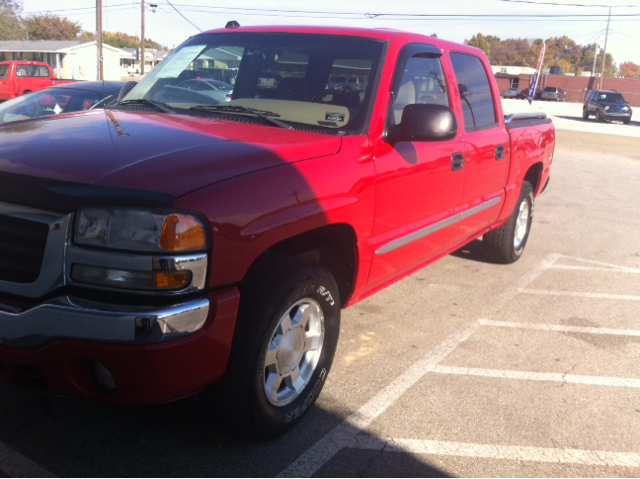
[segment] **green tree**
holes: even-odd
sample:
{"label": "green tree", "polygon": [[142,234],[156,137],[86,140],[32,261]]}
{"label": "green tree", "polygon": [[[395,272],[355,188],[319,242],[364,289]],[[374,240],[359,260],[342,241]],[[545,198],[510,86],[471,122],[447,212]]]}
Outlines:
{"label": "green tree", "polygon": [[13,40],[21,40],[25,38],[25,31],[20,14],[22,6],[20,2],[16,0],[0,0],[0,41]]}
{"label": "green tree", "polygon": [[78,40],[83,30],[79,22],[75,22],[68,19],[49,14],[36,14],[25,18],[24,23],[30,40]]}
{"label": "green tree", "polygon": [[475,47],[480,49],[484,51],[487,56],[490,57],[491,51],[491,45],[487,37],[480,33],[476,34],[467,42],[469,46]]}
{"label": "green tree", "polygon": [[[105,32],[103,34],[103,42],[108,45],[118,48],[138,48],[142,45],[139,37],[120,32]],[[145,48],[163,49],[162,45],[150,39],[145,39]],[[94,34],[89,32],[83,32],[78,39],[92,41],[96,39]]]}

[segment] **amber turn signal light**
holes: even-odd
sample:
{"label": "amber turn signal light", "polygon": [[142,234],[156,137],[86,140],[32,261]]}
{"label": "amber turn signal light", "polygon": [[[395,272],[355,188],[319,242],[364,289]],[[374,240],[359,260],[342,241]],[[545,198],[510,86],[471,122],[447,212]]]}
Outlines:
{"label": "amber turn signal light", "polygon": [[167,217],[164,223],[160,244],[160,248],[165,251],[180,251],[198,249],[203,249],[206,245],[206,237],[204,229],[201,223],[196,219],[186,215],[180,214],[174,214]]}

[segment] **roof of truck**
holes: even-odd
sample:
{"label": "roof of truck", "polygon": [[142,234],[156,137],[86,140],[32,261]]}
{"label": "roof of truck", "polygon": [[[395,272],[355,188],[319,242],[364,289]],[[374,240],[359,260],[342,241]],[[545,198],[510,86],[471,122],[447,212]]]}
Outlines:
{"label": "roof of truck", "polygon": [[235,33],[282,33],[305,34],[318,34],[361,37],[384,41],[389,41],[395,37],[407,35],[405,36],[421,37],[435,46],[442,47],[454,47],[458,50],[479,51],[478,49],[464,45],[459,44],[424,35],[392,29],[372,29],[340,27],[308,26],[287,26],[253,26],[233,28],[226,28],[211,30],[201,34]]}

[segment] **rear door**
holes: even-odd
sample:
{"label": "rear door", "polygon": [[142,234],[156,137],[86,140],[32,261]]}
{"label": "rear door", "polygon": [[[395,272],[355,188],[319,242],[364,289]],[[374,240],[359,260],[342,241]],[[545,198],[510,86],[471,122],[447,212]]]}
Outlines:
{"label": "rear door", "polygon": [[[386,142],[375,146],[376,194],[374,229],[371,242],[374,250],[374,256],[368,284],[369,289],[374,288],[425,262],[450,248],[455,236],[458,206],[462,197],[465,175],[463,165],[454,169],[451,162],[462,156],[463,146],[458,138],[445,141],[423,142],[399,142],[392,145]],[[387,129],[400,123],[404,107],[416,103],[431,103],[450,106],[449,85],[445,76],[441,59],[442,52],[433,46],[424,44],[411,44],[405,46],[400,52],[394,72],[386,118]]]}
{"label": "rear door", "polygon": [[505,186],[510,164],[510,148],[509,135],[502,121],[497,118],[496,98],[499,98],[490,81],[488,70],[481,58],[472,54],[452,51],[450,55],[459,90],[464,118],[464,133],[459,137],[465,144],[464,152],[466,176],[461,205],[462,220],[458,226],[457,243],[467,240],[492,224],[497,218],[503,206]]}
{"label": "rear door", "polygon": [[9,84],[10,80],[9,80],[11,68],[11,64],[4,64],[0,66],[0,100],[6,100],[10,99],[9,90]]}

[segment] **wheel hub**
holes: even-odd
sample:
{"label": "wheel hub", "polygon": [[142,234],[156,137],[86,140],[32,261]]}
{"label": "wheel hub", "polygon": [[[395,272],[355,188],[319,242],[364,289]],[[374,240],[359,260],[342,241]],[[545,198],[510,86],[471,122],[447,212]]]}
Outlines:
{"label": "wheel hub", "polygon": [[281,317],[274,330],[268,343],[264,358],[264,391],[267,398],[273,405],[281,407],[290,403],[302,394],[312,377],[321,355],[324,338],[325,321],[323,311],[319,303],[311,298],[304,298],[293,304]]}
{"label": "wheel hub", "polygon": [[304,336],[304,332],[301,327],[294,327],[286,332],[284,337],[281,342],[279,347],[277,368],[281,375],[287,374],[297,367],[301,360],[304,353],[304,347],[305,343]]}

